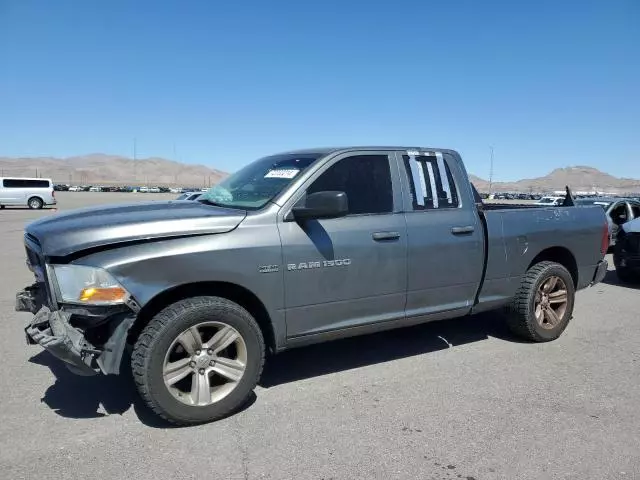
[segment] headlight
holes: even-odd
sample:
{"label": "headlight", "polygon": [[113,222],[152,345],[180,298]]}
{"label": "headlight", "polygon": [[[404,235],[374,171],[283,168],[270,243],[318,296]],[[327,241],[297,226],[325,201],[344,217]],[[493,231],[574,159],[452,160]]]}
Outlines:
{"label": "headlight", "polygon": [[74,265],[52,265],[59,289],[62,297],[62,301],[79,304],[102,305],[111,305],[124,303],[128,295],[127,291],[104,269],[86,266]]}

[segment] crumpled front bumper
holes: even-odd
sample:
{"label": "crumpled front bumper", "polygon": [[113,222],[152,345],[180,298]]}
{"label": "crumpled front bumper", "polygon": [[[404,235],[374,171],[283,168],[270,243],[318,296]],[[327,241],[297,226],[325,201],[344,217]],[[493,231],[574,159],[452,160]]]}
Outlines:
{"label": "crumpled front bumper", "polygon": [[[38,344],[57,358],[63,361],[72,372],[81,375],[94,375],[101,372],[107,374],[118,374],[126,343],[127,334],[135,319],[135,314],[130,311],[117,310],[113,312],[107,312],[88,318],[86,310],[52,310],[45,304],[46,293],[40,284],[35,284],[17,293],[15,309],[18,311],[36,313],[25,331],[28,344]],[[74,315],[78,316],[78,312],[82,312],[79,316],[101,326],[106,326],[104,339],[95,346],[86,338],[88,326],[83,330],[72,325],[71,320]]]}
{"label": "crumpled front bumper", "polygon": [[38,344],[54,356],[67,364],[74,373],[85,375],[94,375],[98,372],[91,365],[93,361],[93,354],[99,352],[86,341],[82,333],[70,325],[68,320],[69,314],[59,311],[50,311],[45,305],[36,314],[32,321],[25,329],[28,341]]}

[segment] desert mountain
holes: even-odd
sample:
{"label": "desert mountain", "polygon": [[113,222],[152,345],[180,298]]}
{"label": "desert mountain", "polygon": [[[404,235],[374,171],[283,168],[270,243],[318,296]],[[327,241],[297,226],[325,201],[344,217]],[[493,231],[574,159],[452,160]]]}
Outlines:
{"label": "desert mountain", "polygon": [[[493,182],[491,190],[501,192],[549,192],[563,190],[568,184],[574,192],[594,192],[619,193],[619,194],[640,192],[640,179],[618,178],[588,166],[572,166],[574,167],[559,168],[554,170],[546,176],[530,179],[525,179],[514,182]],[[489,181],[471,175],[471,179],[479,191],[489,192]]]}
{"label": "desert mountain", "polygon": [[136,186],[141,184],[164,186],[178,185],[199,187],[215,184],[225,177],[227,173],[201,165],[185,164],[161,158],[147,158],[134,160],[125,157],[100,154],[92,154],[61,159],[46,157],[24,158],[0,158],[0,176],[17,176],[51,178],[55,183],[108,185],[115,184]]}
{"label": "desert mountain", "polygon": [[[48,157],[20,158],[0,158],[0,176],[21,176],[50,178],[57,183],[82,184],[104,184],[137,185],[141,184],[165,186],[179,185],[184,186],[207,186],[218,182],[228,174],[219,170],[200,165],[185,164],[161,158],[149,158],[134,160],[125,157],[102,154],[91,154],[60,159]],[[546,192],[563,190],[566,185],[570,185],[573,191],[595,191],[611,193],[640,193],[640,179],[618,178],[588,166],[575,166],[556,169],[544,177],[525,179],[514,182],[493,182],[491,191]],[[480,191],[489,192],[489,182],[471,174],[471,180]]]}

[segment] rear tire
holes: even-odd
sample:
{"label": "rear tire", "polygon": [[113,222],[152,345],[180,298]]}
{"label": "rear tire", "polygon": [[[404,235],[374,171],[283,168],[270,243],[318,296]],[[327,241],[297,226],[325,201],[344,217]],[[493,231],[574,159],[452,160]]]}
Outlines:
{"label": "rear tire", "polygon": [[139,336],[132,354],[132,368],[134,380],[143,399],[155,413],[169,422],[179,425],[199,424],[220,419],[236,411],[247,402],[261,375],[265,353],[264,341],[259,326],[251,315],[239,305],[226,299],[217,297],[195,297],[182,300],[165,308],[152,319]]}
{"label": "rear tire", "polygon": [[31,197],[28,201],[28,207],[31,209],[42,209],[44,205],[44,202],[38,197]]}
{"label": "rear tire", "polygon": [[620,282],[625,283],[631,283],[631,284],[640,282],[640,276],[637,272],[626,267],[621,266],[621,254],[619,253],[618,248],[615,248],[613,257],[616,275]]}
{"label": "rear tire", "polygon": [[575,298],[575,288],[571,275],[565,267],[555,262],[544,261],[534,265],[527,271],[508,311],[508,324],[513,333],[524,339],[536,342],[545,342],[557,339],[566,328],[572,316]]}
{"label": "rear tire", "polygon": [[625,283],[634,284],[640,282],[640,274],[636,273],[636,272],[625,267],[621,267],[617,266],[616,269],[616,275],[620,282]]}

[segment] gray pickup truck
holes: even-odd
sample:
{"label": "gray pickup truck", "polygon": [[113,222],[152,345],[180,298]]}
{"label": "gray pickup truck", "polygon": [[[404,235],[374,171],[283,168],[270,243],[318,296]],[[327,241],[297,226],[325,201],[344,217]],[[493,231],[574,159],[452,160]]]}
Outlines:
{"label": "gray pickup truck", "polygon": [[564,331],[572,315],[575,292],[602,280],[607,269],[608,225],[601,206],[547,208],[483,204],[470,182],[461,158],[455,151],[427,148],[361,147],[295,151],[266,157],[253,162],[204,194],[198,201],[167,201],[77,210],[42,219],[27,226],[25,234],[27,261],[36,283],[17,293],[16,309],[36,314],[25,330],[29,343],[41,345],[78,374],[117,374],[130,363],[140,395],[157,414],[178,425],[216,420],[233,412],[245,402],[259,380],[266,354],[318,342],[502,308],[513,332],[536,343],[555,339]]}

